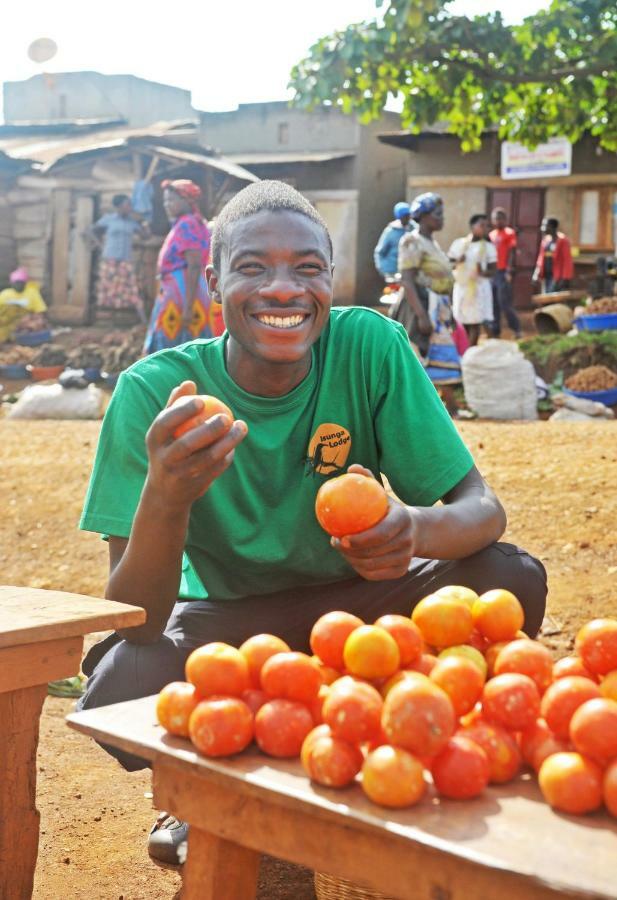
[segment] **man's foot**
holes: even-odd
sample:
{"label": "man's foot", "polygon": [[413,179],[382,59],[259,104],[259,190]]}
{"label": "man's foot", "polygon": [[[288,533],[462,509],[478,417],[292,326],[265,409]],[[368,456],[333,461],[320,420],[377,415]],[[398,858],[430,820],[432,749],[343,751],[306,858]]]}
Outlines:
{"label": "man's foot", "polygon": [[188,832],[188,824],[165,812],[161,812],[151,830],[148,839],[148,851],[150,856],[158,861],[171,865],[182,865],[186,859]]}

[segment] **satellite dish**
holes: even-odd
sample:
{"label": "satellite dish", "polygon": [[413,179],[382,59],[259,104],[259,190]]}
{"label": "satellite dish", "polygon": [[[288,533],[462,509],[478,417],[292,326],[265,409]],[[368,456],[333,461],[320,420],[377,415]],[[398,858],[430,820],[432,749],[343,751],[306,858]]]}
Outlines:
{"label": "satellite dish", "polygon": [[35,63],[44,63],[50,60],[56,55],[58,48],[56,42],[49,38],[43,37],[33,41],[29,46],[27,52],[28,57]]}

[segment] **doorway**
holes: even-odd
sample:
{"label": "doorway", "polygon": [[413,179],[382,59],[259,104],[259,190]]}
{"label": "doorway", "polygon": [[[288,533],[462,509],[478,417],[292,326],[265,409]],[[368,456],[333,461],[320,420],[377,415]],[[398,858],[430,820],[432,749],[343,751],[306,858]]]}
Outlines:
{"label": "doorway", "polygon": [[540,241],[540,227],[544,213],[545,188],[521,188],[515,189],[500,188],[488,190],[488,210],[502,206],[506,211],[509,223],[517,232],[516,268],[513,280],[513,294],[515,308],[530,308],[532,293],[532,274],[535,267]]}

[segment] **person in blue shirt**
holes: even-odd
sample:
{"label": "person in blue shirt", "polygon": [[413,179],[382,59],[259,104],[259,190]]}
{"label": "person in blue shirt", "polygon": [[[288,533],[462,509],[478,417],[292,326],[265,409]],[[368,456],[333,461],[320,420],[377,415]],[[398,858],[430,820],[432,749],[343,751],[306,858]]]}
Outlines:
{"label": "person in blue shirt", "polygon": [[394,220],[387,225],[380,237],[374,251],[374,260],[377,270],[384,278],[395,275],[398,271],[398,245],[403,235],[410,230],[410,205],[405,202],[398,202],[394,207]]}

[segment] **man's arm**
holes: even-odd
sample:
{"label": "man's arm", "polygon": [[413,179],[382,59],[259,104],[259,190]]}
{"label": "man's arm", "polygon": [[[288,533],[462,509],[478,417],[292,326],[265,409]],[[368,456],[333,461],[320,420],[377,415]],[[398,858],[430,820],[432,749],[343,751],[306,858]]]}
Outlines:
{"label": "man's arm", "polygon": [[419,299],[415,285],[414,276],[417,270],[413,269],[403,269],[401,272],[401,282],[404,289],[406,301],[418,319],[418,327],[421,334],[426,335],[430,335],[433,329],[430,317]]}
{"label": "man's arm", "polygon": [[389,227],[388,225],[382,232],[374,251],[374,263],[376,268],[380,274],[384,275],[383,266],[383,258],[386,254],[389,247],[388,239]]}
{"label": "man's arm", "polygon": [[[500,538],[506,528],[506,514],[500,502],[474,466],[460,482],[443,497],[443,505],[430,507],[410,507],[390,498],[388,513],[378,525],[361,533],[337,539],[333,538],[332,543],[362,577],[368,580],[387,580],[402,577],[408,570],[411,560],[415,557],[433,559],[461,559],[479,551]],[[370,471],[354,464],[348,471],[371,475]]]}
{"label": "man's arm", "polygon": [[177,597],[180,582],[182,559],[191,506],[232,463],[235,448],[244,438],[247,432],[246,424],[241,421],[231,422],[227,416],[217,415],[176,439],[173,435],[178,426],[198,413],[204,402],[197,400],[172,409],[168,407],[178,397],[197,393],[194,382],[186,382],[172,392],[167,408],[157,416],[147,435],[148,473],[134,519],[129,539],[110,537],[110,575],[105,595],[108,599],[142,606],[147,612],[147,622],[142,626],[121,630],[120,635],[131,643],[144,644],[157,642],[163,632]]}

